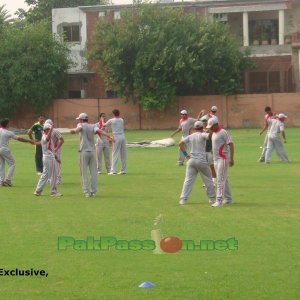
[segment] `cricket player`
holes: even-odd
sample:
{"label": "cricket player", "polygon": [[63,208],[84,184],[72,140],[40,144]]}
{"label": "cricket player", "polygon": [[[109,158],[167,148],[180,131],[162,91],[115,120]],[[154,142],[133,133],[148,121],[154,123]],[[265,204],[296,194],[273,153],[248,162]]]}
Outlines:
{"label": "cricket player", "polygon": [[[46,118],[42,115],[38,118],[38,122],[37,122],[29,129],[28,134],[28,135],[31,141],[33,138],[32,134],[34,133],[35,141],[41,141],[41,140],[43,133],[43,127],[45,119]],[[42,147],[40,143],[38,143],[36,144],[35,159],[36,169],[37,175],[41,175],[43,171],[43,158]]]}
{"label": "cricket player", "polygon": [[212,205],[212,207],[216,207],[221,206],[224,204],[229,204],[233,202],[228,180],[227,175],[228,167],[234,166],[234,146],[232,140],[227,131],[223,129],[219,126],[217,117],[213,117],[208,120],[208,124],[206,128],[210,129],[212,133],[212,148],[214,164],[214,167],[216,171],[217,181],[217,188],[216,201]]}
{"label": "cricket player", "polygon": [[57,170],[53,145],[52,139],[52,135],[53,127],[50,123],[45,123],[43,127],[43,133],[41,141],[35,143],[41,144],[42,148],[43,156],[43,172],[39,180],[35,190],[34,195],[41,196],[44,188],[48,181],[50,182],[50,196],[55,197],[59,197],[63,195],[58,192],[56,186],[57,180]]}
{"label": "cricket player", "polygon": [[[186,110],[182,110],[180,113],[181,117],[178,128],[171,134],[171,138],[172,137],[176,134],[181,131],[182,133],[182,137],[181,141],[183,139],[192,133],[193,128],[194,124],[200,117],[200,112],[197,118],[197,119],[190,117],[188,117],[188,114]],[[179,166],[183,166],[185,157],[184,156],[179,147],[178,152],[178,160],[177,165]]]}
{"label": "cricket player", "polygon": [[[82,180],[82,184],[83,190],[85,197],[94,197],[97,191],[97,173],[96,156],[96,152],[94,140],[94,134],[99,133],[108,137],[112,140],[103,130],[99,129],[97,125],[88,123],[88,115],[85,113],[80,113],[78,117],[76,118],[79,122],[76,128],[70,130],[71,134],[80,133],[80,145],[79,149],[80,155],[80,168]],[[87,168],[90,172],[90,189],[87,174]]]}
{"label": "cricket player", "polygon": [[270,120],[270,124],[267,141],[267,147],[265,157],[265,163],[270,163],[273,150],[275,149],[277,153],[277,154],[282,162],[289,162],[288,157],[284,148],[283,144],[281,140],[281,135],[285,143],[287,143],[286,139],[284,122],[287,117],[285,114],[281,113],[278,116],[278,118],[274,118]]}
{"label": "cricket player", "polygon": [[[111,168],[110,157],[110,143],[107,137],[102,135],[98,134],[96,141],[96,148],[97,166],[98,174],[102,174],[102,155],[104,158],[105,164],[107,172],[108,173],[109,173]],[[103,129],[103,126],[105,122],[105,113],[101,113],[100,112],[98,125],[99,129]]]}
{"label": "cricket player", "polygon": [[109,126],[111,127],[114,139],[114,142],[112,152],[112,162],[111,169],[108,175],[116,175],[116,169],[119,155],[121,158],[121,171],[117,174],[120,175],[125,175],[126,173],[126,141],[124,131],[124,121],[120,116],[120,112],[117,108],[112,111],[114,117],[108,120],[104,125],[105,128]]}
{"label": "cricket player", "polygon": [[[0,186],[6,186],[11,187],[12,185],[12,179],[14,174],[15,168],[15,161],[13,157],[9,148],[9,143],[10,139],[12,139],[25,143],[30,143],[33,145],[35,145],[34,141],[22,138],[16,135],[11,131],[8,130],[9,119],[8,118],[4,118],[0,120],[0,154]],[[6,177],[5,176],[5,161],[8,165],[8,169]]]}
{"label": "cricket player", "polygon": [[[57,128],[53,128],[52,133],[52,142],[55,158],[56,167],[57,171],[57,185],[61,184],[61,146],[62,146],[64,142],[64,138],[63,138],[61,133],[60,132]],[[51,119],[47,119],[44,124],[48,123],[52,126],[53,126],[53,122]]]}
{"label": "cricket player", "polygon": [[274,115],[274,114],[272,111],[271,107],[267,106],[266,108],[265,106],[265,113],[266,113],[264,117],[264,126],[260,132],[259,134],[262,135],[262,134],[266,129],[267,131],[267,133],[265,137],[263,145],[263,149],[260,157],[258,161],[259,162],[265,162],[265,156],[267,147],[268,135],[270,124],[272,122],[270,122]]}
{"label": "cricket player", "polygon": [[[213,181],[212,180],[211,173],[206,157],[206,142],[209,137],[208,133],[203,132],[203,123],[200,121],[195,121],[194,126],[196,132],[184,138],[180,141],[179,146],[184,156],[188,159],[185,178],[179,203],[182,205],[186,204],[188,198],[192,190],[193,185],[196,178],[199,173],[206,187],[206,192],[209,199],[210,203],[214,203],[216,198]],[[190,156],[185,150],[185,145],[189,144],[190,148]]]}

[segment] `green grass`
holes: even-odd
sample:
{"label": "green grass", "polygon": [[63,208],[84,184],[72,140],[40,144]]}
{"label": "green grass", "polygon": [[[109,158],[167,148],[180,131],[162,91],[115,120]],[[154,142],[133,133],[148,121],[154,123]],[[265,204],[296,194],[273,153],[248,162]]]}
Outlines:
{"label": "green grass", "polygon": [[[0,291],[1,299],[146,299],[209,299],[299,299],[299,244],[300,207],[299,202],[300,154],[299,147],[300,141],[299,128],[286,129],[288,142],[285,146],[292,164],[281,164],[274,152],[271,165],[257,163],[264,137],[258,135],[259,130],[229,130],[235,143],[235,166],[229,170],[230,183],[235,204],[221,208],[210,208],[199,178],[196,182],[187,206],[179,206],[178,202],[184,178],[185,167],[176,167],[177,147],[162,149],[128,149],[128,167],[126,176],[99,176],[99,191],[96,198],[84,198],[80,184],[77,147],[79,137],[66,135],[66,142],[63,148],[63,183],[58,190],[65,195],[60,198],[49,198],[49,186],[42,197],[32,195],[38,179],[35,174],[33,146],[12,142],[11,147],[17,162],[13,188],[0,188],[0,239],[1,249],[0,253],[1,269],[26,268],[45,269],[49,274],[48,278],[20,277],[0,277]],[[153,219],[163,213],[163,221],[159,227],[165,236],[175,236],[188,240],[224,240],[234,236],[239,242],[239,249],[235,251],[183,251],[173,254],[156,255],[149,251],[91,251],[57,251],[57,237],[62,236],[71,236],[77,239],[84,239],[88,236],[112,236],[126,240],[141,240],[150,239],[151,230],[155,228]],[[126,133],[128,141],[165,138],[170,135],[170,131],[131,131]],[[152,289],[142,289],[137,286],[144,281],[152,281],[156,286]]]}

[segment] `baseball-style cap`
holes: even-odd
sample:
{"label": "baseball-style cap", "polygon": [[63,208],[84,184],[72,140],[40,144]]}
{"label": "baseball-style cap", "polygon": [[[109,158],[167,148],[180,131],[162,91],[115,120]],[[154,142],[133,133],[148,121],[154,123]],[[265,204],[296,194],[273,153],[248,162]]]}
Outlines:
{"label": "baseball-style cap", "polygon": [[208,121],[208,123],[206,127],[208,129],[212,127],[213,125],[218,124],[218,118],[214,117],[212,119],[211,117]]}
{"label": "baseball-style cap", "polygon": [[209,118],[208,115],[205,115],[201,117],[200,120],[200,121],[205,122],[207,122]]}
{"label": "baseball-style cap", "polygon": [[187,115],[187,111],[185,110],[183,110],[179,113],[182,114]]}
{"label": "baseball-style cap", "polygon": [[211,109],[212,112],[217,112],[218,109],[217,106],[212,106]]}
{"label": "baseball-style cap", "polygon": [[49,129],[53,126],[48,122],[49,123],[44,123],[43,130]]}
{"label": "baseball-style cap", "polygon": [[88,119],[88,115],[85,113],[80,113],[78,117],[77,116],[76,120],[84,120]]}
{"label": "baseball-style cap", "polygon": [[51,119],[47,119],[45,122],[45,124],[48,123],[52,125],[53,125],[53,121]]}
{"label": "baseball-style cap", "polygon": [[194,124],[194,128],[202,128],[204,126],[202,122],[200,121],[196,121]]}
{"label": "baseball-style cap", "polygon": [[281,112],[278,116],[279,119],[286,118],[288,117],[284,114],[282,113]]}

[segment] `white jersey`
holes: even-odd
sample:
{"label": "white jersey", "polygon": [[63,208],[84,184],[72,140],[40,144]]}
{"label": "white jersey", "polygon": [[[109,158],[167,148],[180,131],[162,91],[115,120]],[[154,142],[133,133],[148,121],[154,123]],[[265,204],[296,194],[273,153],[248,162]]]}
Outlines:
{"label": "white jersey", "polygon": [[82,151],[86,151],[88,152],[95,151],[94,135],[98,130],[98,126],[94,124],[83,123],[79,123],[77,126],[77,128],[81,128],[80,135],[80,146],[79,150]]}
{"label": "white jersey", "polygon": [[19,137],[13,133],[14,132],[8,130],[4,128],[0,128],[0,148],[10,148],[8,147],[9,143],[9,140],[12,139],[17,140]]}
{"label": "white jersey", "polygon": [[216,132],[213,132],[212,137],[212,146],[213,158],[215,162],[219,159],[225,159],[223,160],[229,159],[229,144],[233,143],[231,138],[227,132],[227,131],[221,128]]}
{"label": "white jersey", "polygon": [[117,136],[124,135],[124,121],[123,119],[119,117],[114,117],[116,118],[109,119],[104,125],[105,127],[110,126],[112,130],[112,132],[114,136],[119,135]]}
{"label": "white jersey", "polygon": [[284,132],[284,123],[282,122],[278,119],[272,119],[270,120],[269,131],[268,136],[271,138],[280,138],[280,134],[283,130]]}
{"label": "white jersey", "polygon": [[197,120],[198,119],[192,118],[188,118],[186,119],[180,119],[179,126],[182,132],[182,136],[183,138],[186,137],[192,133],[192,131],[194,124]]}
{"label": "white jersey", "polygon": [[267,133],[269,130],[271,125],[272,115],[268,114],[267,113],[264,117],[264,119],[268,126],[267,129]]}
{"label": "white jersey", "polygon": [[51,139],[52,137],[53,147],[54,148],[56,148],[62,136],[58,129],[54,128],[53,129],[52,134]]}
{"label": "white jersey", "polygon": [[203,163],[207,163],[206,154],[206,141],[208,138],[209,134],[204,132],[196,132],[186,137],[182,140],[185,144],[189,144],[191,150],[190,151],[190,157],[199,160]]}
{"label": "white jersey", "polygon": [[41,140],[41,143],[43,155],[43,159],[54,159],[53,147],[53,143],[51,138],[48,142],[47,139],[47,134],[44,133]]}

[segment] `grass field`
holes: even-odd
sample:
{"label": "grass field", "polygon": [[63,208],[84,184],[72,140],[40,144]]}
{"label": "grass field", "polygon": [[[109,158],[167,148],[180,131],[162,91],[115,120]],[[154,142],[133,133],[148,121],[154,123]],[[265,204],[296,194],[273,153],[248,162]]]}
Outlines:
{"label": "grass field", "polygon": [[[271,165],[257,163],[264,137],[258,135],[259,130],[229,130],[235,145],[235,166],[228,171],[235,204],[220,208],[210,208],[199,178],[196,182],[187,206],[180,206],[178,202],[184,178],[185,168],[176,166],[177,147],[161,149],[128,149],[128,167],[126,176],[113,176],[99,175],[99,191],[96,198],[83,198],[80,182],[77,150],[79,137],[67,135],[63,151],[63,183],[58,190],[65,195],[60,198],[49,198],[49,185],[44,192],[44,196],[38,198],[32,194],[38,180],[34,167],[34,148],[27,144],[12,142],[11,147],[17,162],[13,188],[0,187],[0,210],[1,234],[0,269],[45,269],[49,277],[0,277],[0,299],[131,299],[160,299],[164,300],[183,299],[238,299],[299,299],[300,257],[299,253],[300,241],[299,227],[300,223],[300,194],[299,189],[300,167],[300,137],[298,128],[288,128],[286,149],[292,164],[281,164],[274,152]],[[239,250],[214,251],[182,251],[172,254],[155,254],[150,250],[130,250],[88,251],[71,250],[58,251],[58,236],[70,236],[83,241],[89,236],[113,236],[120,240],[150,240],[151,229],[160,228],[165,236],[176,236],[185,240],[226,240],[232,236],[238,240]],[[170,135],[170,131],[131,131],[127,133],[127,141],[164,138]],[[137,286],[145,281],[150,281],[156,285],[151,289],[142,289]],[[163,214],[163,222],[158,226],[154,226],[153,221],[158,214]]]}

